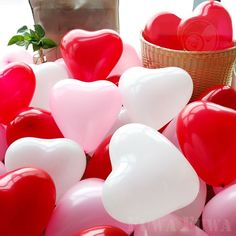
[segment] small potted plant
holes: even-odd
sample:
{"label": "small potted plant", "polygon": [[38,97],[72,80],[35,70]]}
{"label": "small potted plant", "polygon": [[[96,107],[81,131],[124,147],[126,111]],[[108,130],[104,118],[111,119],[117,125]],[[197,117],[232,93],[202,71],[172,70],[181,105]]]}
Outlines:
{"label": "small potted plant", "polygon": [[16,44],[16,45],[25,47],[28,51],[29,46],[32,46],[34,53],[35,51],[34,60],[35,64],[38,64],[45,63],[47,60],[44,50],[54,48],[58,45],[54,42],[54,41],[46,37],[45,36],[45,31],[41,25],[37,24],[35,26],[34,24],[34,29],[31,29],[26,26],[24,26],[19,29],[18,30],[16,35],[15,35],[9,40],[8,45],[11,45]]}

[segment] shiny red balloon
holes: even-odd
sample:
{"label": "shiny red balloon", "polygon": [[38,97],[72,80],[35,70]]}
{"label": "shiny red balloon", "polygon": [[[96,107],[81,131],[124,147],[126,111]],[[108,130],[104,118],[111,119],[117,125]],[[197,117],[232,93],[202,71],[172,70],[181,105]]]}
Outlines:
{"label": "shiny red balloon", "polygon": [[63,136],[50,113],[44,110],[36,108],[29,108],[18,114],[14,120],[7,126],[6,132],[7,142],[9,146],[12,143],[16,140],[25,137],[31,137],[48,139],[59,138],[63,138]]}
{"label": "shiny red balloon", "polygon": [[98,178],[103,179],[105,180],[108,176],[111,173],[112,169],[109,152],[109,147],[110,141],[112,136],[109,136],[101,143],[91,158],[88,162],[83,178],[83,179],[92,178]]}
{"label": "shiny red balloon", "polygon": [[148,23],[147,23],[143,32],[143,35],[144,39],[153,44],[163,47],[172,49],[181,50],[182,48],[181,44],[178,38],[177,33],[178,27],[181,21],[181,18],[180,18],[174,14],[170,13],[160,13],[151,18]]}
{"label": "shiny red balloon", "polygon": [[1,211],[0,216],[0,235],[5,236],[40,236],[46,227],[55,205],[55,186],[48,174],[41,170],[33,168],[23,168],[8,173],[5,175],[0,177],[0,207]]}
{"label": "shiny red balloon", "polygon": [[199,98],[200,100],[205,101],[211,102],[236,110],[236,91],[232,88],[230,86],[226,86],[223,85],[212,88],[205,93]]}
{"label": "shiny red balloon", "polygon": [[215,1],[206,1],[200,5],[196,9],[197,15],[188,19],[183,20],[180,24],[178,30],[178,35],[184,49],[191,51],[209,51],[222,50],[233,46],[233,32],[232,21],[230,15],[226,9],[219,3]]}
{"label": "shiny red balloon", "polygon": [[84,230],[74,236],[128,236],[128,234],[127,234],[120,229],[110,226],[98,226],[100,227],[95,227],[90,229]]}
{"label": "shiny red balloon", "polygon": [[236,111],[213,103],[200,101],[198,102],[194,102],[186,106],[184,110],[179,114],[177,121],[177,134],[180,146],[184,154],[196,171],[200,178],[210,185],[217,186],[224,186],[236,179]]}
{"label": "shiny red balloon", "polygon": [[114,67],[117,63],[122,54],[123,48],[123,44],[121,39],[118,34],[114,31],[110,30],[101,30],[92,32],[81,30],[72,30],[67,34],[63,37],[61,44],[61,50],[62,56],[67,66],[71,72],[74,78],[87,82],[91,82],[99,80],[105,80],[108,76]]}
{"label": "shiny red balloon", "polygon": [[14,119],[14,118],[20,111],[28,106],[33,96],[35,90],[36,82],[35,76],[32,70],[28,65],[21,63],[12,63],[5,67],[5,68],[0,74],[0,123],[7,124]]}

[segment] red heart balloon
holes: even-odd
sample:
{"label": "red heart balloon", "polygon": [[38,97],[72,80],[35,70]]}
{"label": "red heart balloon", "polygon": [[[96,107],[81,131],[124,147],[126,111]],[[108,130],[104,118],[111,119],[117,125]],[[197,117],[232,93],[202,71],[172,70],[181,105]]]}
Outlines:
{"label": "red heart balloon", "polygon": [[232,88],[230,86],[226,86],[222,85],[213,88],[209,90],[200,97],[200,100],[205,101],[211,102],[223,106],[236,110],[236,91]]}
{"label": "red heart balloon", "polygon": [[230,15],[226,9],[219,3],[215,1],[208,1],[199,5],[194,11],[196,16],[183,20],[180,24],[178,30],[178,35],[184,49],[191,51],[209,51],[220,50],[232,47],[233,45],[233,34],[232,21]]}
{"label": "red heart balloon", "polygon": [[0,123],[7,124],[14,119],[17,113],[28,106],[33,96],[35,89],[36,83],[35,76],[32,70],[28,65],[21,63],[12,63],[5,67],[5,68],[0,74]]}
{"label": "red heart balloon", "polygon": [[55,205],[55,186],[48,174],[41,170],[32,168],[23,168],[8,173],[5,175],[0,177],[0,207],[1,211],[0,218],[0,235],[5,236],[40,236],[46,227]]}
{"label": "red heart balloon", "polygon": [[109,152],[109,147],[110,141],[112,136],[109,136],[101,143],[95,152],[92,157],[88,162],[83,178],[83,179],[92,178],[98,178],[103,179],[105,180],[108,176],[111,173],[112,169]]}
{"label": "red heart balloon", "polygon": [[95,227],[90,229],[84,230],[74,236],[128,236],[128,234],[127,234],[120,229],[110,226],[98,226],[100,227]]}
{"label": "red heart balloon", "polygon": [[63,138],[63,136],[50,113],[41,109],[35,108],[29,108],[18,114],[14,120],[8,125],[6,130],[6,134],[8,145],[12,143],[16,140],[25,137],[31,137],[47,139],[59,138]]}
{"label": "red heart balloon", "polygon": [[181,21],[181,18],[180,18],[174,14],[170,13],[163,13],[155,15],[148,23],[147,23],[143,32],[143,35],[144,39],[151,43],[155,44],[159,46],[172,49],[181,50],[182,48],[181,44],[178,38],[177,33],[178,27]]}
{"label": "red heart balloon", "polygon": [[103,30],[92,32],[81,30],[72,30],[67,34],[63,37],[61,44],[61,52],[67,66],[75,78],[87,82],[92,82],[98,80],[103,80],[107,78],[113,68],[117,63],[122,54],[123,48],[123,44],[121,39],[118,34],[114,31],[110,30]]}
{"label": "red heart balloon", "polygon": [[213,103],[200,101],[198,102],[194,102],[186,106],[184,110],[179,114],[177,122],[177,132],[179,143],[184,154],[201,178],[210,185],[217,186],[224,186],[236,179],[236,157],[235,159],[236,151],[236,111]]}

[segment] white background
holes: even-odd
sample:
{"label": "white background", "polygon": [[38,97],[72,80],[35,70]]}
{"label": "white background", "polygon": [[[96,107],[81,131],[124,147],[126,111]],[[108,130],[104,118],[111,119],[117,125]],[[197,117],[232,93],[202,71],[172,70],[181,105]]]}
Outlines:
{"label": "white background", "polygon": [[[133,45],[138,48],[139,46],[139,34],[141,30],[149,18],[153,15],[159,12],[164,11],[169,11],[173,12],[181,17],[187,17],[191,13],[193,4],[193,0],[120,0],[120,14],[121,34],[124,40],[127,41]],[[0,49],[6,47],[7,42],[9,38],[13,35],[20,26],[25,25],[32,25],[33,21],[30,8],[27,0],[0,0]],[[222,3],[229,11],[233,20],[235,36],[236,39],[236,0],[222,0]]]}

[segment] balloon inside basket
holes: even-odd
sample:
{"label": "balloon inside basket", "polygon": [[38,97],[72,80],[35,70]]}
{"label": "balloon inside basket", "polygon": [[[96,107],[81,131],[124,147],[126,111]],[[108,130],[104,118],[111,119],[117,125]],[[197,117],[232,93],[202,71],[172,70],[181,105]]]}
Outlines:
{"label": "balloon inside basket", "polygon": [[63,236],[139,236],[208,235],[215,236],[236,235],[236,148],[236,91],[230,86],[236,54],[233,38],[232,21],[228,12],[219,2],[207,1],[197,7],[190,18],[182,19],[172,13],[158,13],[146,25],[141,36],[142,53],[141,57],[132,46],[124,42],[119,34],[114,31],[105,29],[91,32],[79,29],[72,30],[64,36],[59,46],[63,58],[53,62],[47,62],[45,50],[56,46],[51,39],[46,38],[44,30],[41,26],[35,25],[33,30],[25,26],[18,30],[17,34],[11,38],[9,44],[16,44],[27,48],[32,45],[40,60],[35,64],[34,55],[23,49],[12,46],[1,55],[0,66],[0,177],[0,235]]}

